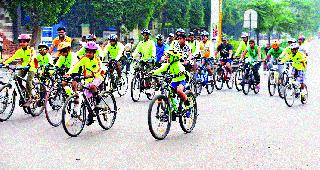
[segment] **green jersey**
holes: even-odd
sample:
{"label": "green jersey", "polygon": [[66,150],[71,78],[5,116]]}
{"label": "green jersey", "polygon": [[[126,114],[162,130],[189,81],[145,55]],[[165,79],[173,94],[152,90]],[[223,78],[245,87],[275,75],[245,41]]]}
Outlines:
{"label": "green jersey", "polygon": [[273,60],[279,59],[280,55],[283,53],[284,49],[281,47],[280,46],[278,50],[273,49],[273,48],[268,51],[267,55],[270,56],[268,55],[272,56]]}

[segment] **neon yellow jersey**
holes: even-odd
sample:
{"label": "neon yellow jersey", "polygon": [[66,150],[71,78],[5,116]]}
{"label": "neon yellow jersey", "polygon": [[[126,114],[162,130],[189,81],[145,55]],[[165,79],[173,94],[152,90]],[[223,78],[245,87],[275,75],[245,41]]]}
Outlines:
{"label": "neon yellow jersey", "polygon": [[306,69],[307,63],[306,65],[307,61],[307,58],[305,54],[300,52],[298,52],[295,54],[291,53],[291,54],[281,60],[282,64],[283,63],[287,61],[292,60],[293,64],[292,65],[296,70],[300,70],[305,71]]}
{"label": "neon yellow jersey", "polygon": [[[122,43],[118,42],[113,46],[109,43],[105,48],[104,53],[105,58],[106,56],[107,58],[109,54],[111,58],[111,59],[119,61],[118,60],[122,57],[124,50],[124,45]],[[103,59],[104,61],[104,58]]]}
{"label": "neon yellow jersey", "polygon": [[34,55],[35,55],[35,50],[31,47],[28,46],[25,50],[21,48],[17,50],[14,54],[3,62],[5,64],[9,64],[13,61],[17,59],[20,59],[21,61],[21,67],[24,67],[30,65],[31,61],[32,60]]}
{"label": "neon yellow jersey", "polygon": [[141,55],[141,59],[144,61],[146,61],[150,59],[155,59],[156,53],[156,47],[154,41],[153,41],[149,39],[150,40],[144,41],[140,41],[136,48],[136,49],[133,54],[134,57],[137,57],[139,52]]}

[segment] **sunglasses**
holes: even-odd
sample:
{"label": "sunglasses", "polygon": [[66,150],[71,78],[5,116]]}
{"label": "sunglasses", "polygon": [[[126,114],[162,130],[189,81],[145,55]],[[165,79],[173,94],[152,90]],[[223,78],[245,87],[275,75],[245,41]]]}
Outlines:
{"label": "sunglasses", "polygon": [[96,52],[96,50],[85,50],[87,51],[85,52],[90,54],[91,53],[95,54]]}
{"label": "sunglasses", "polygon": [[65,32],[58,32],[58,34],[65,34]]}
{"label": "sunglasses", "polygon": [[69,50],[66,48],[62,49],[58,52],[63,53],[67,53]]}
{"label": "sunglasses", "polygon": [[40,48],[39,51],[46,51],[48,49],[46,48]]}
{"label": "sunglasses", "polygon": [[19,40],[19,43],[28,43],[30,41],[23,40]]}

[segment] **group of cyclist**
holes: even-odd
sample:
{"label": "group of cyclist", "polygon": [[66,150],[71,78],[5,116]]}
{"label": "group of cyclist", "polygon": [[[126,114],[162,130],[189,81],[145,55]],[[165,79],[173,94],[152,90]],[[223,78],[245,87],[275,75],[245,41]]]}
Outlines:
{"label": "group of cyclist", "polygon": [[[196,40],[195,33],[191,32],[188,34],[182,29],[177,29],[175,34],[170,33],[166,41],[163,35],[159,34],[156,37],[156,42],[150,39],[151,33],[149,29],[144,29],[140,32],[143,38],[136,46],[131,38],[129,43],[125,45],[118,41],[117,35],[111,34],[108,38],[108,44],[102,49],[96,42],[96,37],[90,33],[86,38],[86,42],[82,44],[82,48],[74,54],[72,51],[71,42],[71,38],[66,35],[66,29],[63,27],[58,28],[58,37],[54,39],[51,47],[42,43],[38,45],[38,53],[34,48],[29,46],[31,38],[28,34],[22,34],[18,37],[20,48],[11,56],[3,61],[3,64],[8,65],[14,60],[19,59],[21,67],[29,67],[29,69],[19,71],[18,76],[23,77],[27,76],[27,80],[26,87],[27,97],[30,97],[32,86],[31,82],[35,74],[37,69],[48,65],[66,69],[66,78],[74,73],[80,73],[91,78],[86,79],[86,83],[89,90],[86,94],[89,96],[97,93],[97,89],[103,81],[106,70],[103,70],[105,64],[112,64],[116,66],[118,77],[120,79],[122,75],[122,67],[126,66],[128,71],[130,71],[130,61],[124,65],[119,61],[123,58],[127,59],[132,58],[141,60],[134,68],[143,68],[144,64],[150,60],[154,61],[154,65],[147,68],[150,75],[157,75],[163,72],[168,72],[174,76],[170,85],[185,104],[186,106],[190,105],[188,99],[185,93],[188,83],[189,73],[197,70],[199,63],[193,61],[197,58],[210,59],[215,58],[219,58],[220,62],[226,65],[229,79],[232,73],[232,64],[235,59],[246,62],[246,67],[252,65],[256,88],[260,88],[260,76],[258,71],[262,61],[268,62],[268,69],[276,62],[283,63],[289,60],[293,62],[292,66],[294,75],[301,84],[301,89],[305,88],[304,87],[307,51],[303,44],[305,37],[300,37],[297,44],[295,39],[288,39],[289,46],[284,49],[280,46],[280,42],[277,40],[272,41],[271,48],[268,52],[265,59],[262,59],[261,48],[256,45],[254,40],[249,40],[248,34],[244,32],[241,36],[242,40],[233,56],[233,46],[228,43],[228,37],[222,37],[222,43],[215,47],[214,41],[209,40],[209,33],[206,31],[201,32],[201,41]],[[206,66],[210,76],[214,73],[214,65],[209,62]],[[72,82],[72,91],[67,93],[76,92],[77,82]],[[57,47],[58,54],[54,57],[49,54]],[[89,114],[88,124],[93,123],[93,116]],[[279,64],[278,69],[279,74],[283,71],[283,66]],[[66,82],[62,82],[64,87],[68,86]],[[102,107],[98,102],[97,107]],[[18,84],[22,85],[21,80]],[[24,105],[28,106],[29,102]]]}

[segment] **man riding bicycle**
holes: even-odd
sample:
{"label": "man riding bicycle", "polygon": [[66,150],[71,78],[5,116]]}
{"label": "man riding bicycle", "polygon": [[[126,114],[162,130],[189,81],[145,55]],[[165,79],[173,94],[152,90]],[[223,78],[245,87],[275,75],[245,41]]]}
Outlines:
{"label": "man riding bicycle", "polygon": [[231,65],[233,61],[232,58],[232,45],[228,43],[228,41],[227,37],[223,37],[222,39],[222,43],[217,47],[217,51],[215,53],[216,58],[220,52],[220,62],[221,62],[226,65],[226,69],[228,73],[228,78],[230,78],[232,73],[232,69]]}
{"label": "man riding bicycle", "polygon": [[[109,65],[109,68],[116,69],[118,76],[118,80],[120,80],[122,75],[121,64],[120,59],[123,55],[124,49],[124,45],[117,40],[117,35],[113,34],[111,34],[108,39],[110,43],[105,47],[104,56],[105,56],[104,60],[107,60]],[[115,66],[117,68],[112,68]],[[110,71],[112,71],[111,74],[113,73],[113,70]]]}
{"label": "man riding bicycle", "polygon": [[[86,50],[84,46],[77,52],[76,51],[76,56],[79,57],[84,56],[86,54]],[[86,43],[90,41],[92,41],[96,42],[96,36],[92,34],[88,34],[86,37]],[[95,55],[99,56],[101,60],[103,57],[103,51],[101,47],[99,45],[98,51],[97,49]]]}
{"label": "man riding bicycle", "polygon": [[[242,61],[245,57],[245,56],[248,52],[248,57],[245,61],[249,63],[246,63],[245,68],[248,68],[250,64],[252,67],[253,65],[253,73],[256,85],[256,89],[260,90],[260,76],[258,71],[261,65],[261,63],[256,63],[256,62],[261,60],[261,56],[260,47],[256,45],[255,46],[255,42],[253,39],[249,41],[249,45],[241,55],[241,59],[238,61],[242,62]],[[247,77],[249,73],[247,72],[245,74]]]}
{"label": "man riding bicycle", "polygon": [[271,69],[274,63],[278,64],[278,68],[277,72],[280,74],[278,75],[282,74],[283,69],[283,65],[279,65],[278,60],[281,59],[280,57],[284,50],[281,46],[280,48],[280,42],[278,40],[274,40],[272,43],[272,49],[269,50],[267,54],[268,66],[268,70]]}
{"label": "man riding bicycle", "polygon": [[[244,32],[241,34],[241,36],[242,40],[239,45],[236,51],[235,56],[237,58],[241,57],[241,54],[245,51],[249,44],[248,43],[248,37],[249,37],[248,33]],[[246,54],[245,57],[246,59],[248,56],[248,54]]]}
{"label": "man riding bicycle", "polygon": [[[85,89],[85,93],[88,98],[92,97],[93,95],[97,95],[98,89],[100,85],[103,81],[103,76],[104,72],[101,68],[101,62],[98,56],[95,55],[97,50],[99,49],[99,47],[95,42],[91,41],[87,42],[85,46],[86,54],[80,58],[80,60],[73,66],[70,69],[67,73],[67,75],[71,75],[73,73],[82,73],[86,78],[85,83],[87,87],[89,90]],[[94,121],[93,120],[93,115],[89,113],[87,121],[87,125],[91,125]],[[105,107],[100,103],[101,99],[97,98],[96,104],[97,102],[96,108],[99,109]],[[75,81],[72,82],[72,87],[75,92],[76,92],[78,83]]]}

